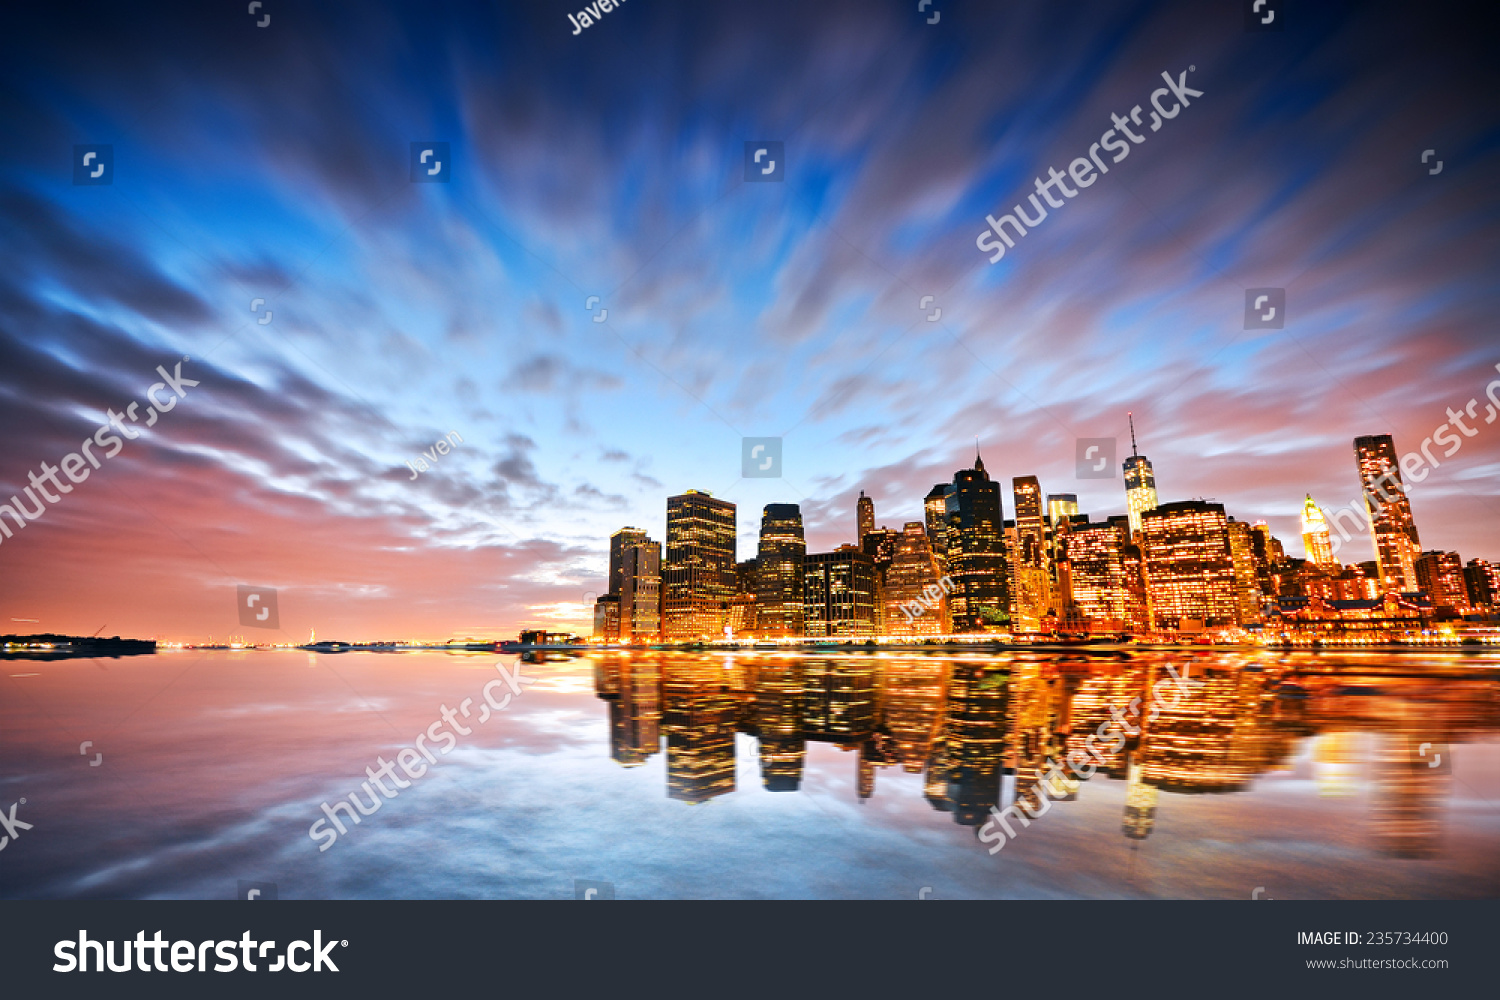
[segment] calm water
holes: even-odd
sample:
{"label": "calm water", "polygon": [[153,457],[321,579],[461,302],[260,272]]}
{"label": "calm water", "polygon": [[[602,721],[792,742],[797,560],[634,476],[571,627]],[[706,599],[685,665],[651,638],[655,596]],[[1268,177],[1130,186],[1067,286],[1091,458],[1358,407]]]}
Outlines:
{"label": "calm water", "polygon": [[[929,898],[1146,897],[1271,898],[1500,897],[1500,658],[1439,653],[1412,656],[1194,653],[1091,657],[1074,654],[1012,656],[599,654],[520,665],[535,680],[498,712],[483,708],[486,684],[498,704],[509,691],[495,668],[517,658],[474,654],[178,651],[136,658],[0,663],[0,808],[34,825],[0,851],[0,897],[233,898],[239,881],[273,882],[282,898],[572,898],[576,878],[613,883],[617,897],[822,897]],[[1164,678],[1168,662],[1195,685],[1124,721],[1141,731],[1116,753],[1104,738],[1104,767],[992,853],[978,837],[990,806],[1038,795],[1038,764],[1069,749]],[[308,835],[324,804],[364,793],[367,772],[403,749],[415,773],[373,812],[330,843]],[[468,698],[470,716],[442,722]]]}

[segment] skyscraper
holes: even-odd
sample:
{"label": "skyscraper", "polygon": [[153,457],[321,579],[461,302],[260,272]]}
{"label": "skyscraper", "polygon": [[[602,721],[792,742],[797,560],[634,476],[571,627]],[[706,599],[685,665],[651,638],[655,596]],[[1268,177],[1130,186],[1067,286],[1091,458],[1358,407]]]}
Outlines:
{"label": "skyscraper", "polygon": [[1202,501],[1186,501],[1162,505],[1142,513],[1142,536],[1149,596],[1157,629],[1176,631],[1193,621],[1209,627],[1239,624],[1239,608],[1227,520],[1223,505]]}
{"label": "skyscraper", "polygon": [[1046,549],[1046,523],[1043,515],[1042,496],[1037,476],[1025,476],[1013,478],[1013,492],[1015,508],[1016,546],[1011,554],[1012,574],[1016,587],[1012,630],[1018,632],[1038,632],[1050,602],[1050,577]]}
{"label": "skyscraper", "polygon": [[663,571],[663,635],[670,639],[719,638],[726,623],[730,601],[736,592],[736,508],[733,503],[717,499],[705,492],[693,490],[667,499],[666,565]]}
{"label": "skyscraper", "polygon": [[808,554],[804,561],[805,634],[814,637],[849,635],[874,635],[876,631],[876,572],[873,559],[858,548],[846,545],[831,553]]}
{"label": "skyscraper", "polygon": [[1372,540],[1379,568],[1383,592],[1412,592],[1418,590],[1415,563],[1421,549],[1408,498],[1403,484],[1392,437],[1388,434],[1354,438],[1354,448]]}
{"label": "skyscraper", "polygon": [[617,594],[621,592],[621,570],[624,549],[629,546],[647,540],[647,532],[641,529],[627,526],[612,534],[610,538],[608,593]]}
{"label": "skyscraper", "polygon": [[1307,493],[1302,516],[1302,536],[1305,554],[1307,560],[1321,567],[1329,568],[1342,566],[1334,559],[1330,535],[1324,515],[1311,496]]}
{"label": "skyscraper", "polygon": [[946,527],[946,499],[949,488],[948,483],[940,483],[933,486],[924,500],[925,528],[933,551],[938,554],[945,554],[947,546]]}
{"label": "skyscraper", "polygon": [[806,551],[801,514],[797,504],[768,504],[763,509],[757,558],[757,634],[769,637],[799,636],[804,634],[804,559]]}
{"label": "skyscraper", "polygon": [[1071,579],[1072,599],[1089,622],[1090,632],[1124,632],[1128,630],[1126,604],[1128,593],[1124,560],[1125,532],[1118,523],[1106,522],[1071,526],[1064,538]]}
{"label": "skyscraper", "polygon": [[[882,590],[884,631],[891,635],[942,635],[951,631],[950,600],[940,582],[944,575],[941,560],[932,553],[923,522],[907,522],[898,540],[893,558],[885,574],[885,582]],[[939,594],[936,608],[925,608],[919,617],[902,611],[904,605],[910,612],[910,602],[931,602],[933,593]]]}
{"label": "skyscraper", "polygon": [[619,638],[623,641],[638,641],[658,638],[661,632],[661,545],[642,534],[641,540],[622,547],[621,554],[619,604]]}
{"label": "skyscraper", "polygon": [[1415,568],[1421,590],[1430,596],[1435,607],[1449,607],[1463,614],[1470,610],[1463,564],[1458,553],[1433,550],[1422,553],[1415,563]]}
{"label": "skyscraper", "polygon": [[873,499],[866,496],[862,489],[857,504],[857,532],[855,544],[862,546],[864,536],[875,528],[874,507]]}
{"label": "skyscraper", "polygon": [[1079,513],[1077,494],[1047,494],[1047,516],[1050,525],[1055,529],[1059,522]]}
{"label": "skyscraper", "polygon": [[1464,576],[1470,604],[1478,608],[1488,608],[1500,609],[1500,566],[1480,558],[1473,558],[1464,567]]}
{"label": "skyscraper", "polygon": [[946,508],[949,572],[958,588],[951,600],[954,631],[982,631],[989,627],[1003,627],[1009,624],[1010,589],[1003,533],[1003,510],[999,484],[990,480],[977,452],[974,468],[957,471],[946,495]]}
{"label": "skyscraper", "polygon": [[593,636],[606,642],[617,642],[620,637],[620,611],[618,594],[605,594],[598,597],[595,602],[594,613]]}
{"label": "skyscraper", "polygon": [[1132,443],[1132,456],[1123,463],[1129,525],[1133,536],[1142,530],[1141,514],[1157,507],[1158,501],[1152,465],[1147,458],[1138,454],[1133,426],[1133,413],[1129,415]]}
{"label": "skyscraper", "polygon": [[1241,625],[1261,621],[1262,591],[1255,557],[1253,535],[1251,525],[1229,517],[1227,527],[1234,572],[1235,591]]}

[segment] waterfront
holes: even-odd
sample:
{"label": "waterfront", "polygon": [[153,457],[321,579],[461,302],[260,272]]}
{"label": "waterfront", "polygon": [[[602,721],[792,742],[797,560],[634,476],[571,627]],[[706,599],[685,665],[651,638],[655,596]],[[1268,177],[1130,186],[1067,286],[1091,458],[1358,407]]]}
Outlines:
{"label": "waterfront", "polygon": [[[619,898],[911,898],[1123,897],[1270,898],[1500,897],[1500,656],[1485,652],[1331,653],[1189,649],[1087,655],[1064,651],[997,654],[589,653],[520,665],[536,682],[440,756],[425,777],[321,851],[307,832],[322,811],[449,709],[457,709],[518,658],[491,654],[172,651],[117,660],[6,661],[0,704],[0,808],[24,798],[18,818],[33,825],[0,853],[0,898],[111,897],[230,898],[241,880],[275,884],[281,898],[571,898],[576,878],[613,883]],[[1033,787],[1043,761],[1067,751],[1164,676],[1168,664],[1202,685],[1157,713],[1087,781],[992,855],[975,835],[989,808]]]}

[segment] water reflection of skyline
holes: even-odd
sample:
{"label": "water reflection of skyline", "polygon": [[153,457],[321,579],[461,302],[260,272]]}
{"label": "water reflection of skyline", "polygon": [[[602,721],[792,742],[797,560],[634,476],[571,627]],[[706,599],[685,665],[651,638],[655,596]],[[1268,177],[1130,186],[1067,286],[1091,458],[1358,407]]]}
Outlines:
{"label": "water reflection of skyline", "polygon": [[[736,735],[756,738],[760,780],[768,792],[798,792],[810,743],[825,743],[851,754],[859,801],[874,797],[882,767],[922,775],[922,794],[933,809],[949,813],[955,823],[978,829],[993,808],[1019,801],[1034,813],[1052,761],[1085,758],[1085,739],[1137,697],[1142,705],[1120,747],[1095,739],[1101,758],[1094,776],[1070,773],[1047,790],[1047,797],[1062,804],[1086,794],[1088,781],[1122,781],[1127,786],[1120,833],[1134,841],[1149,838],[1159,817],[1160,794],[1231,794],[1248,791],[1256,776],[1291,769],[1304,740],[1311,740],[1314,778],[1322,797],[1350,796],[1367,774],[1374,848],[1397,857],[1432,857],[1441,848],[1441,808],[1451,794],[1451,747],[1500,731],[1500,682],[1482,669],[1343,664],[1335,674],[1327,661],[1262,663],[1249,656],[977,659],[926,657],[695,656],[669,653],[603,654],[594,661],[595,693],[608,704],[611,759],[623,766],[638,766],[665,748],[667,797],[697,805],[736,791]],[[1170,681],[1166,663],[1189,664],[1192,688],[1153,707],[1152,686]]]}

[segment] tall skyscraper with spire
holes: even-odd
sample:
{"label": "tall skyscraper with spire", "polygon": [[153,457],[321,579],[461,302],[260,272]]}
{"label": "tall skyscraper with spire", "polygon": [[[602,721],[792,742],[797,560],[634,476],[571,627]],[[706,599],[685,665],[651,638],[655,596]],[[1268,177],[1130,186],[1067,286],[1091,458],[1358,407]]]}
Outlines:
{"label": "tall skyscraper with spire", "polygon": [[1307,493],[1302,516],[1302,536],[1306,560],[1320,567],[1342,567],[1334,558],[1329,530],[1323,513],[1311,496]]}
{"label": "tall skyscraper with spire", "polygon": [[1132,536],[1138,535],[1142,529],[1141,513],[1159,506],[1152,465],[1146,457],[1139,455],[1133,426],[1133,413],[1128,413],[1132,443],[1132,456],[1123,463],[1127,499],[1128,523]]}
{"label": "tall skyscraper with spire", "polygon": [[866,496],[862,489],[857,504],[857,533],[855,545],[862,547],[865,535],[874,530],[875,525],[874,506],[873,499]]}
{"label": "tall skyscraper with spire", "polygon": [[1003,533],[1003,508],[999,484],[990,480],[976,446],[975,467],[957,471],[946,497],[947,537],[947,560],[958,591],[950,597],[954,631],[979,631],[1008,624],[1010,600],[1009,579]]}
{"label": "tall skyscraper with spire", "polygon": [[1374,435],[1354,438],[1354,449],[1383,592],[1413,592],[1419,589],[1415,563],[1421,552],[1420,542],[1403,482],[1392,437],[1388,435]]}

